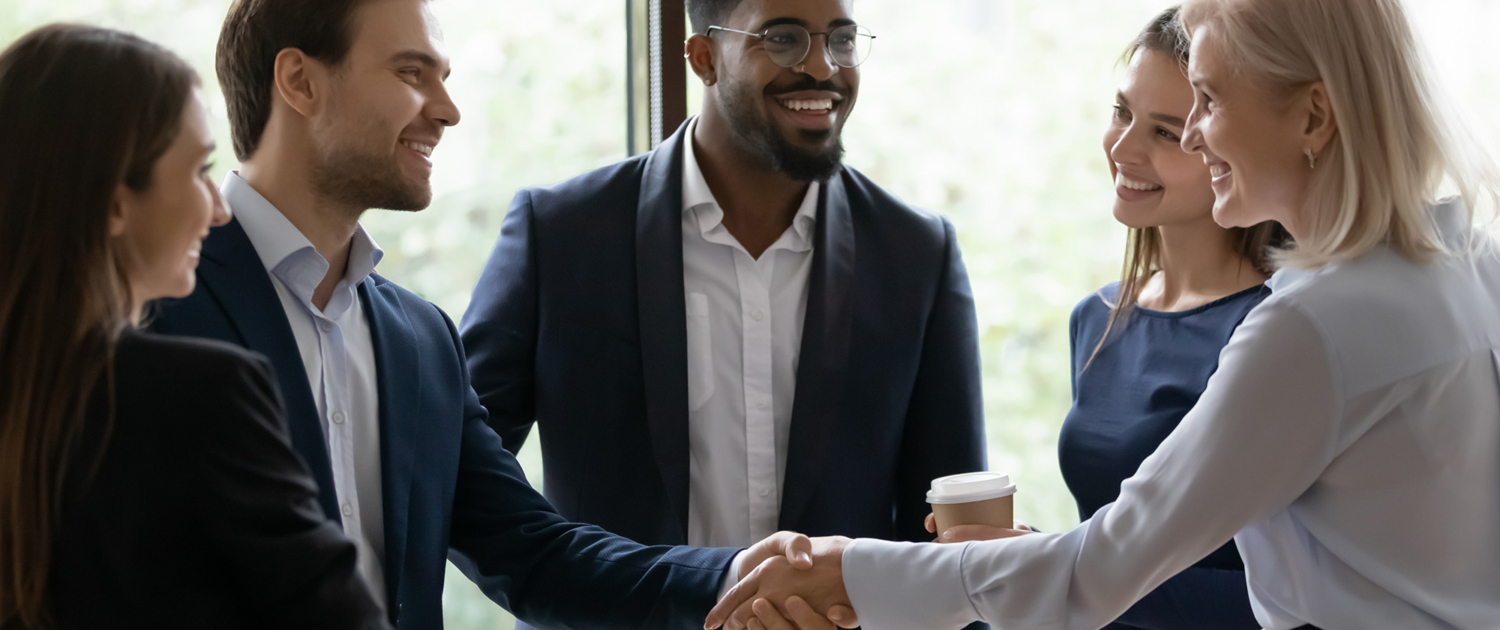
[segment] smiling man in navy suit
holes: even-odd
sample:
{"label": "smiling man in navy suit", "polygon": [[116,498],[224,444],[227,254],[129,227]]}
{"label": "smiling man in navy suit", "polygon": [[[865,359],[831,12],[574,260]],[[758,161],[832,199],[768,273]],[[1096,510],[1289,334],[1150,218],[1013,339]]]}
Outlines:
{"label": "smiling man in navy suit", "polygon": [[[153,323],[158,332],[224,339],[266,355],[275,367],[293,444],[319,483],[321,505],[358,547],[359,572],[400,629],[440,629],[444,569],[448,555],[498,603],[529,622],[565,628],[697,628],[722,588],[737,550],[647,547],[593,526],[567,522],[528,482],[491,427],[470,384],[456,328],[442,311],[373,272],[382,252],[357,222],[368,208],[420,210],[431,201],[429,156],[461,115],[444,88],[449,66],[436,23],[423,0],[236,0],[225,20],[216,63],[229,107],[235,150],[244,167],[227,176],[221,191],[236,219],[212,232],[203,245],[196,292],[163,308]],[[784,550],[786,537],[773,537],[738,557],[750,566]]]}
{"label": "smiling man in navy suit", "polygon": [[652,152],[554,186],[524,190],[516,196],[460,328],[475,388],[508,449],[518,451],[534,424],[541,427],[546,494],[563,514],[651,544],[742,545],[781,529],[817,534],[927,541],[925,491],[933,477],[984,469],[984,440],[976,321],[971,291],[952,225],[937,215],[909,207],[853,169],[841,166],[841,131],[858,97],[859,69],[873,37],[850,17],[848,0],[687,0],[694,33],[685,46],[693,70],[706,87],[701,114]]}

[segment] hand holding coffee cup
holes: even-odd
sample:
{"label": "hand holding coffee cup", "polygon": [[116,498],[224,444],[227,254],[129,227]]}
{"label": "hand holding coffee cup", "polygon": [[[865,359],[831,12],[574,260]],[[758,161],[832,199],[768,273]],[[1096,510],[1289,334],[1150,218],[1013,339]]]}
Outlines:
{"label": "hand holding coffee cup", "polygon": [[941,535],[957,527],[954,533],[964,534],[941,542],[999,538],[1028,533],[1017,530],[1013,515],[1013,498],[1016,488],[1005,473],[977,472],[949,476],[934,480],[927,498],[934,512],[928,518],[928,530]]}

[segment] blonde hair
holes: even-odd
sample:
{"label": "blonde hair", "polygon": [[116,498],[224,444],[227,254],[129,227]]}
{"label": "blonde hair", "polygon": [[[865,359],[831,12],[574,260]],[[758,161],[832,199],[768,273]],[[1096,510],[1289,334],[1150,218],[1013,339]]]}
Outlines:
{"label": "blonde hair", "polygon": [[1221,40],[1218,44],[1236,71],[1266,88],[1288,94],[1321,80],[1327,90],[1337,125],[1337,134],[1316,156],[1317,165],[1302,212],[1306,223],[1300,240],[1277,257],[1284,263],[1299,267],[1313,267],[1358,256],[1383,242],[1413,262],[1426,262],[1436,254],[1449,252],[1430,209],[1447,185],[1462,197],[1470,219],[1491,215],[1496,205],[1499,179],[1487,148],[1461,131],[1461,120],[1450,99],[1444,99],[1422,54],[1400,0],[1190,0],[1182,9],[1182,22],[1189,35],[1202,26],[1214,27]]}

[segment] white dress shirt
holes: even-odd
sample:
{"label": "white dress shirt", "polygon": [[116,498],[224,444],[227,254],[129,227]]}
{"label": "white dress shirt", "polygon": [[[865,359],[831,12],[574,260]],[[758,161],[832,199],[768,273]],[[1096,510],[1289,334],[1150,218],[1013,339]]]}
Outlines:
{"label": "white dress shirt", "polygon": [[[1472,257],[1445,256],[1428,265],[1415,265],[1382,246],[1364,257],[1310,271],[1281,270],[1269,282],[1274,294],[1248,316],[1222,352],[1220,364],[1197,405],[1121,490],[1120,498],[1071,531],[960,545],[917,545],[858,540],[844,551],[843,576],[865,629],[953,628],[978,618],[1008,628],[1085,630],[1101,628],[1154,588],[1233,537],[1244,560],[1253,611],[1265,628],[1286,629],[1309,623],[1326,629],[1493,630],[1500,624],[1500,267],[1494,248]],[[1437,210],[1448,242],[1458,244],[1465,230],[1455,203]]]}
{"label": "white dress shirt", "polygon": [[758,259],[751,256],[722,223],[724,214],[705,181],[695,155],[692,138],[696,120],[688,131],[683,168],[682,239],[687,318],[690,466],[689,522],[688,543],[695,546],[748,546],[776,531],[812,256],[819,184],[811,183],[791,226]]}
{"label": "white dress shirt", "polygon": [[312,295],[330,267],[307,238],[282,214],[235,172],[230,172],[221,188],[221,195],[250,240],[269,273],[295,337],[324,430],[345,534],[355,543],[358,551],[357,566],[378,603],[386,602],[383,568],[384,546],[382,481],[376,367],[371,332],[355,287],[372,273],[383,252],[361,226],[354,233],[344,279],[339,282],[324,310],[313,306]]}

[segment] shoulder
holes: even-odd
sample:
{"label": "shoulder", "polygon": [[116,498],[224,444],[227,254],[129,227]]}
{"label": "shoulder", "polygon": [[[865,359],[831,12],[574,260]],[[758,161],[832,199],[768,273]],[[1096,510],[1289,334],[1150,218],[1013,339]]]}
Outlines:
{"label": "shoulder", "polygon": [[144,377],[143,381],[155,383],[162,387],[174,386],[182,390],[209,389],[242,382],[251,377],[268,378],[271,372],[269,362],[262,355],[235,345],[215,340],[140,332],[130,332],[122,336],[116,350],[115,366],[122,376]]}
{"label": "shoulder", "polygon": [[635,209],[648,154],[643,154],[614,164],[603,167],[551,185],[524,188],[517,193],[515,205],[525,204],[534,215],[545,218],[581,210],[598,209],[601,204],[624,204]]}
{"label": "shoulder", "polygon": [[1095,321],[1101,321],[1107,319],[1118,294],[1119,282],[1114,281],[1090,293],[1078,302],[1073,309],[1070,316],[1070,321],[1075,331],[1082,325],[1086,325]]}
{"label": "shoulder", "polygon": [[1312,271],[1283,270],[1273,281],[1274,292],[1250,316],[1294,311],[1309,320],[1324,340],[1330,361],[1343,373],[1350,396],[1416,374],[1500,342],[1500,263],[1492,257],[1442,256],[1427,264],[1414,263],[1383,247],[1354,260],[1336,262]]}
{"label": "shoulder", "polygon": [[[448,314],[438,306],[407,289],[377,273],[372,273],[369,280],[371,289],[378,291],[382,300],[399,309],[415,329],[412,331],[420,335],[442,332],[457,338],[456,328]],[[372,294],[371,307],[378,307]]]}
{"label": "shoulder", "polygon": [[862,215],[891,234],[898,234],[907,241],[944,249],[952,245],[956,238],[952,224],[941,215],[929,210],[909,205],[854,168],[846,166],[841,169],[839,176],[852,211],[857,221]]}

